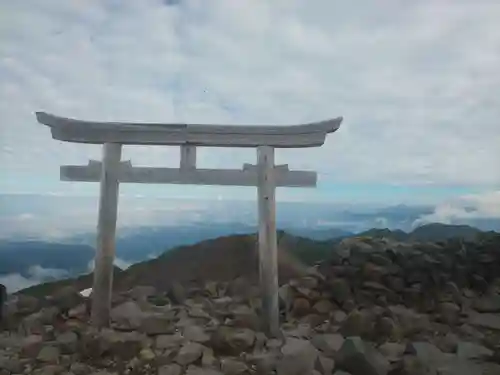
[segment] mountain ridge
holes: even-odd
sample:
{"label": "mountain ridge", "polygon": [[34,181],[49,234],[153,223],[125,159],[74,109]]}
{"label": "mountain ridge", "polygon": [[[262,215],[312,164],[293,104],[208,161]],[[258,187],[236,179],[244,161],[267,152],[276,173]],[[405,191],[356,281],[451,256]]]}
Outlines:
{"label": "mountain ridge", "polygon": [[[180,246],[163,252],[160,256],[134,264],[126,270],[118,272],[115,278],[115,287],[119,289],[126,289],[133,285],[152,285],[160,289],[166,288],[173,282],[181,282],[194,283],[207,279],[222,280],[230,280],[243,275],[251,279],[256,279],[258,267],[257,244],[257,237],[255,233],[224,236],[199,242],[198,244]],[[323,241],[319,241],[292,235],[284,231],[278,231],[279,271],[281,281],[285,281],[304,272],[305,268],[323,261],[329,261],[334,253],[334,249],[346,239],[363,241],[364,238],[383,239],[399,242],[418,243],[414,236],[402,237],[401,231],[379,230],[371,230],[355,236]],[[458,231],[465,230],[467,234],[463,240],[460,236],[450,237],[450,232],[446,232],[446,238],[436,242],[457,241],[472,241],[481,236],[488,236],[489,232],[471,231],[469,227],[465,228],[459,227]],[[61,286],[56,283],[42,284],[16,292],[40,295]],[[80,289],[86,289],[91,287],[91,274],[79,276],[77,283]],[[71,284],[71,279],[61,280],[64,285]],[[436,230],[436,226],[431,226],[432,234]],[[449,230],[451,226],[445,226],[441,227]],[[471,233],[477,234],[471,239]]]}

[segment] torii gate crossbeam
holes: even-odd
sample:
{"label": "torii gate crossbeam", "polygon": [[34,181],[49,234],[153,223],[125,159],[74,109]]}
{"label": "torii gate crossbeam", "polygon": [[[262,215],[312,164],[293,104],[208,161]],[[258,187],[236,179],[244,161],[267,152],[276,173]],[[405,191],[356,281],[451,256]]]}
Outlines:
{"label": "torii gate crossbeam", "polygon": [[[275,200],[275,188],[279,186],[296,187],[316,187],[317,174],[313,171],[290,171],[287,165],[274,166],[274,148],[293,148],[316,147],[323,145],[327,134],[338,130],[342,121],[341,117],[316,123],[288,126],[159,124],[84,121],[56,116],[43,112],[36,112],[37,121],[50,127],[53,139],[70,142],[81,143],[103,144],[103,161],[91,161],[85,166],[61,166],[60,171],[62,181],[77,181],[100,182],[100,190],[97,240],[92,297],[91,321],[97,327],[108,327],[111,304],[112,284],[119,188],[119,183],[154,183],[243,186],[258,186],[259,238],[259,269],[265,329],[270,336],[279,335],[278,276]],[[242,169],[196,169],[196,146],[211,147],[246,147],[257,148],[257,165],[245,164]],[[154,168],[134,167],[130,161],[121,162],[122,145],[160,145],[181,146],[180,168]]]}

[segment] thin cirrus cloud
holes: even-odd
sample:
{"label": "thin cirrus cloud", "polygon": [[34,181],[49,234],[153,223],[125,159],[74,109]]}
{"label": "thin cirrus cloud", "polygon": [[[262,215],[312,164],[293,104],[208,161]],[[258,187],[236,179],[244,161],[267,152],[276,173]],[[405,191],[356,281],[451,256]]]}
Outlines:
{"label": "thin cirrus cloud", "polygon": [[[344,116],[344,124],[320,149],[277,151],[277,162],[299,168],[319,171],[319,190],[342,184],[469,186],[473,191],[494,191],[500,182],[500,135],[498,95],[500,91],[500,3],[489,1],[422,1],[410,3],[392,0],[360,5],[337,1],[274,0],[211,1],[191,0],[97,1],[32,0],[0,3],[0,165],[6,178],[0,184],[0,190],[16,191],[29,188],[44,191],[64,191],[69,186],[58,181],[59,164],[85,164],[89,158],[101,158],[98,146],[69,144],[51,140],[48,129],[35,122],[33,111],[42,110],[65,116],[100,120],[256,124],[293,124]],[[198,154],[200,167],[231,168],[256,160],[254,151],[201,149]],[[171,148],[126,147],[123,157],[141,165],[173,166],[179,163],[178,150]],[[166,191],[174,195],[191,191],[194,195],[210,195],[215,190],[163,185],[149,191]],[[89,184],[76,184],[75,192],[85,191]],[[316,195],[315,190],[306,190],[303,197]]]}

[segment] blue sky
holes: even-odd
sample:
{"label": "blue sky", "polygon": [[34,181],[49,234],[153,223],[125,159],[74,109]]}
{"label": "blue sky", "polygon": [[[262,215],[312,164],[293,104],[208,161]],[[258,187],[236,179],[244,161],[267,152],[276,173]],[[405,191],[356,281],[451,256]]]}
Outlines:
{"label": "blue sky", "polygon": [[[313,3],[303,0],[182,0],[172,1],[48,0],[0,1],[0,193],[98,194],[97,184],[59,182],[60,164],[86,164],[89,158],[100,159],[99,146],[71,144],[51,140],[49,130],[35,121],[33,111],[41,110],[64,116],[98,120],[210,123],[233,124],[294,124],[344,116],[340,131],[329,136],[323,148],[277,151],[277,163],[288,163],[292,169],[318,170],[319,182],[317,189],[283,189],[278,192],[278,199],[359,202],[439,204],[458,197],[472,197],[500,209],[500,107],[499,103],[500,85],[500,3],[495,1],[441,0],[365,2],[362,7],[344,1],[318,0]],[[125,194],[182,197],[254,198],[256,192],[251,188],[128,185],[121,189]],[[138,165],[175,167],[180,162],[177,148],[125,147],[123,157]],[[255,161],[255,151],[201,149],[198,153],[199,167],[238,168],[244,163]]]}

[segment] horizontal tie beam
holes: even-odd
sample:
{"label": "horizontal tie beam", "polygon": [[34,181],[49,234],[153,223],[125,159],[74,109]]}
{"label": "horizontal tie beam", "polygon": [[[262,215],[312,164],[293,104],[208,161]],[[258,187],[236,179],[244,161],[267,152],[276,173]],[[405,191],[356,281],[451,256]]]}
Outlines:
{"label": "horizontal tie beam", "polygon": [[[133,167],[130,161],[120,162],[120,169],[118,175],[119,182],[124,183],[182,184],[201,185],[251,186],[258,186],[258,173],[257,166],[245,163],[242,169],[191,169],[146,167]],[[287,165],[279,165],[274,167],[275,182],[277,187],[315,187],[317,182],[317,172],[305,171],[290,171]],[[91,160],[88,165],[84,166],[69,165],[60,167],[60,177],[62,181],[100,182],[101,176],[102,162]]]}

